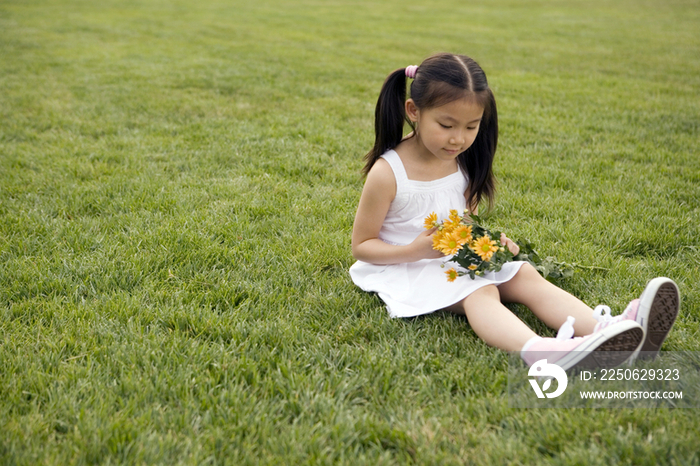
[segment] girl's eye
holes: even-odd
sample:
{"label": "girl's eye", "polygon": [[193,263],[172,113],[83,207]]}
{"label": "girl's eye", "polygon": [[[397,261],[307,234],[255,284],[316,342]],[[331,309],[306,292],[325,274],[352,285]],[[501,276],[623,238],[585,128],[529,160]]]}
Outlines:
{"label": "girl's eye", "polygon": [[442,128],[449,129],[451,128],[451,126],[445,125],[441,123],[439,123]]}

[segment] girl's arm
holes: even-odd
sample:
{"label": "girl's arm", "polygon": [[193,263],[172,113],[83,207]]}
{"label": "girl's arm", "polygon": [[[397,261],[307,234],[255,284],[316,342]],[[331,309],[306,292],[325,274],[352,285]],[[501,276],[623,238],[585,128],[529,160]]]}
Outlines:
{"label": "girl's arm", "polygon": [[393,172],[389,164],[384,159],[379,159],[373,166],[367,176],[355,218],[352,235],[352,253],[355,259],[379,265],[412,262],[427,258],[437,258],[442,257],[441,253],[432,249],[432,230],[421,233],[411,244],[403,246],[390,245],[377,238],[391,203],[396,195],[396,184]]}

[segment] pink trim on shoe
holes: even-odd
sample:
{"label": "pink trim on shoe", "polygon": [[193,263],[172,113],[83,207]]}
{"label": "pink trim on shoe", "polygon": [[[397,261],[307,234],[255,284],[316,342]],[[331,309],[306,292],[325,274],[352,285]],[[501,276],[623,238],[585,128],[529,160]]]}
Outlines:
{"label": "pink trim on shoe", "polygon": [[[588,346],[585,340],[589,339],[592,335],[582,337],[578,337],[567,340],[558,340],[555,338],[543,338],[530,346],[527,351],[522,352],[522,358],[529,367],[538,360],[542,359],[543,354],[548,354],[547,362],[551,364],[558,361],[568,353],[577,349],[580,351],[586,351],[582,349]],[[577,347],[582,346],[582,348]]]}
{"label": "pink trim on shoe", "polygon": [[629,303],[627,307],[623,313],[612,318],[610,309],[608,306],[600,305],[595,308],[593,312],[593,316],[598,322],[594,329],[594,333],[623,320],[630,320],[637,321],[638,308],[640,301],[638,298]]}

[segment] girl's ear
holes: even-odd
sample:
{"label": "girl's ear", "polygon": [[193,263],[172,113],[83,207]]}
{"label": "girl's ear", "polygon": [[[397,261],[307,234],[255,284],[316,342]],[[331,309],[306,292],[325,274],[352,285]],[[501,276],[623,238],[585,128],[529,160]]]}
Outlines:
{"label": "girl's ear", "polygon": [[418,119],[419,111],[415,104],[413,100],[409,98],[405,103],[405,113],[409,120],[415,123]]}

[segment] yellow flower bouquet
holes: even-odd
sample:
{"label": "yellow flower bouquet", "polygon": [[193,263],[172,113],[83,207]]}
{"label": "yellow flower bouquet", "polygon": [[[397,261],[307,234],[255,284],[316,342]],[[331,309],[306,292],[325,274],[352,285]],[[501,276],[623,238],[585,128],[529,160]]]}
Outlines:
{"label": "yellow flower bouquet", "polygon": [[556,261],[551,256],[543,260],[536,252],[532,244],[526,241],[517,241],[520,251],[515,257],[511,251],[500,242],[501,233],[497,231],[491,231],[481,226],[482,221],[477,215],[471,214],[465,210],[462,216],[455,210],[451,210],[449,218],[439,222],[437,214],[433,213],[426,218],[424,226],[428,230],[436,228],[433,238],[433,249],[441,251],[445,256],[452,255],[451,261],[455,262],[464,270],[449,269],[446,273],[448,281],[452,282],[459,276],[468,275],[473,279],[477,276],[481,276],[486,272],[499,272],[505,263],[512,261],[526,261],[533,265],[544,277],[549,279],[570,277],[573,273],[573,266]]}

